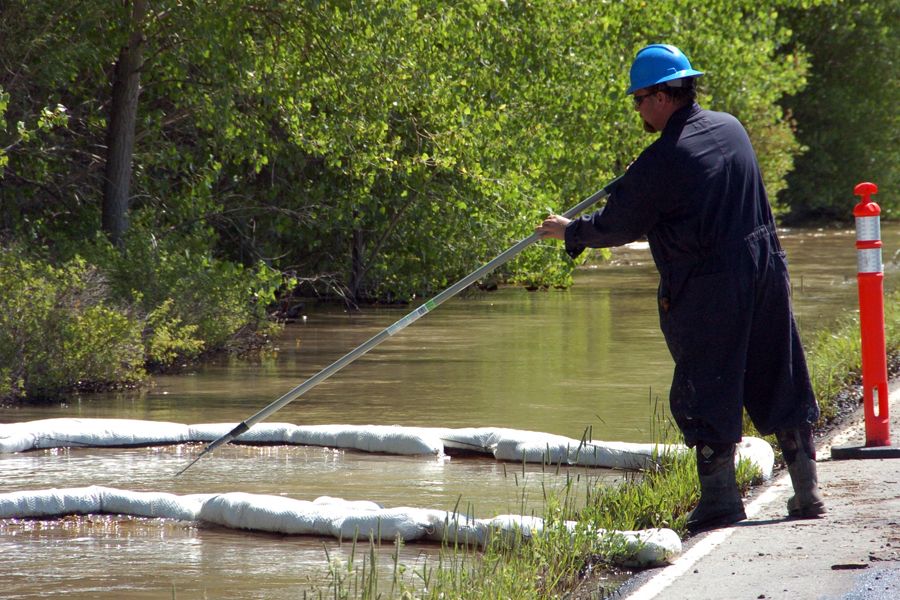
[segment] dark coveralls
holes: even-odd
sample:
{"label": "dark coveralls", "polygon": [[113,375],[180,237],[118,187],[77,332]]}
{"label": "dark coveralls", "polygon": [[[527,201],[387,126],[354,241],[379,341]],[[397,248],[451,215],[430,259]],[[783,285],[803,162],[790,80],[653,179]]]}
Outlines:
{"label": "dark coveralls", "polygon": [[669,119],[660,137],[648,147],[613,186],[606,206],[600,210],[572,221],[565,230],[565,250],[574,258],[586,248],[623,245],[646,235],[660,276],[658,297],[661,329],[676,365],[670,394],[671,410],[690,447],[699,443],[735,443],[741,440],[743,406],[762,435],[815,422],[819,414],[790,303],[790,286],[785,256],[776,235],[774,221],[754,151],[743,127],[732,115],[704,110],[696,104],[679,109]]}

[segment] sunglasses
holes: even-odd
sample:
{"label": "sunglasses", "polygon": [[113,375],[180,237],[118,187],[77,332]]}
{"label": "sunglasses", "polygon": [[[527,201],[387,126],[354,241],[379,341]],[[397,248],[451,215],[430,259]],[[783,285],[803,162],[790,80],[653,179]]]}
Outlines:
{"label": "sunglasses", "polygon": [[658,92],[652,92],[641,95],[632,96],[633,103],[635,108],[639,108],[644,100],[648,97],[656,94]]}

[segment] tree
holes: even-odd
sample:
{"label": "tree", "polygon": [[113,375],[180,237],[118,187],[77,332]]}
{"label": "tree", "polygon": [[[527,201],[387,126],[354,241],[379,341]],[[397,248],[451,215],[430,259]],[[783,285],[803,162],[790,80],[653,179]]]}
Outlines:
{"label": "tree", "polygon": [[135,134],[140,86],[140,73],[143,66],[143,54],[145,41],[143,25],[147,10],[147,0],[133,0],[129,22],[128,43],[120,49],[114,68],[109,122],[107,132],[105,180],[102,213],[102,227],[116,246],[123,246],[127,222]]}
{"label": "tree", "polygon": [[[11,149],[2,194],[17,198],[0,209],[11,228],[30,239],[53,240],[58,252],[72,254],[99,230],[118,231],[127,205],[130,233],[149,245],[182,246],[185,253],[252,265],[262,260],[309,283],[309,289],[359,300],[405,301],[444,286],[527,234],[545,209],[563,210],[622,171],[648,143],[624,94],[630,62],[638,48],[660,39],[680,45],[704,71],[702,102],[735,113],[745,123],[760,153],[767,184],[773,193],[782,183],[798,145],[777,100],[801,87],[806,66],[803,54],[783,60],[789,35],[777,13],[801,0],[682,2],[662,0],[650,12],[643,1],[437,2],[340,0],[289,2],[262,0],[104,2],[83,0],[74,5],[13,0],[4,3],[0,35],[23,40],[0,49],[0,83],[10,95],[7,121],[30,120],[43,106],[67,105],[69,127]],[[568,284],[573,266],[553,245],[537,245],[498,276],[534,285]],[[130,193],[127,188],[128,120],[135,119]],[[133,106],[140,88],[140,110],[135,118],[123,108]]]}
{"label": "tree", "polygon": [[[787,21],[795,32],[796,42],[812,55],[812,67],[806,89],[784,101],[797,125],[797,137],[807,150],[797,160],[797,169],[787,177],[788,187],[783,196],[790,209],[787,219],[794,223],[812,220],[849,220],[854,202],[853,188],[859,181],[875,181],[882,190],[896,190],[900,184],[900,113],[891,101],[900,95],[900,46],[896,38],[900,23],[900,5],[894,0],[839,0],[805,10],[788,12]],[[880,194],[876,199],[882,206],[884,217],[900,215],[900,202],[895,194]]]}

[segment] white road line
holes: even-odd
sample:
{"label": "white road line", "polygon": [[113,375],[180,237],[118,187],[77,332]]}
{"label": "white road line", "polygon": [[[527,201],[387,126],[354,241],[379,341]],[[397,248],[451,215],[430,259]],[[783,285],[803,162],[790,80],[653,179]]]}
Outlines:
{"label": "white road line", "polygon": [[[731,527],[712,531],[691,547],[691,549],[676,560],[629,595],[624,597],[628,600],[650,600],[654,598],[678,578],[683,575],[701,559],[730,537],[737,527]],[[748,519],[754,517],[761,511],[763,507],[775,500],[778,495],[791,487],[789,475],[783,475],[773,483],[757,498],[745,508]]]}

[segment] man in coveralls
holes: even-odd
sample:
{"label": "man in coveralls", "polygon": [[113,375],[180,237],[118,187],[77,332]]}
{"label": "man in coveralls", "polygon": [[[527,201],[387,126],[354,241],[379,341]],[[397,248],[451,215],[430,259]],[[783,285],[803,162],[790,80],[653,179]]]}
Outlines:
{"label": "man in coveralls", "polygon": [[754,150],[742,125],[732,115],[704,110],[696,103],[695,78],[701,75],[678,48],[668,45],[650,45],[640,51],[631,66],[629,91],[647,132],[662,132],[610,189],[604,208],[574,221],[552,214],[536,230],[541,236],[564,240],[567,253],[574,258],[587,247],[619,246],[646,236],[660,276],[658,297],[660,325],[676,367],[670,393],[670,409],[689,446],[695,448],[702,497],[686,523],[692,533],[724,526],[747,518],[735,477],[735,446],[742,438],[742,406],[763,435],[775,433],[787,463],[795,494],[788,502],[789,516],[813,518],[826,513],[818,488],[812,427],[819,415],[791,307],[788,271]]}

